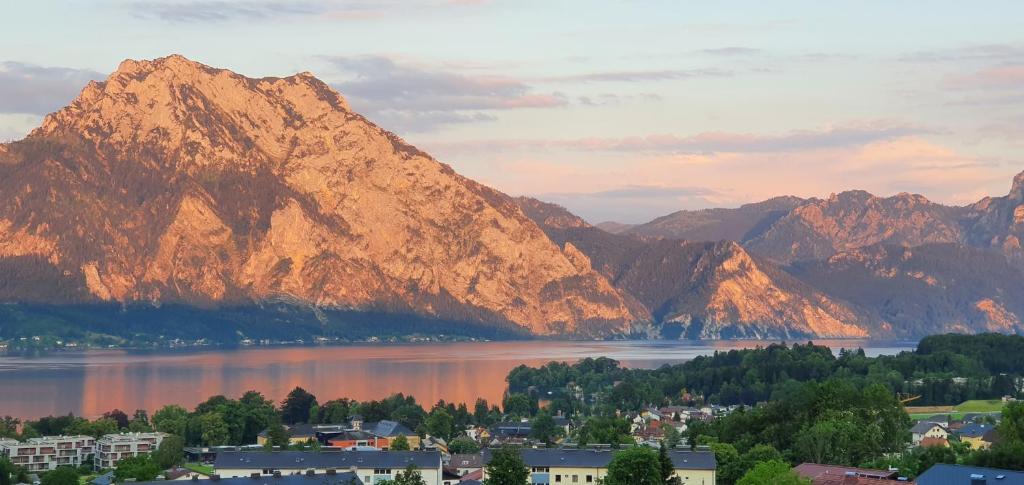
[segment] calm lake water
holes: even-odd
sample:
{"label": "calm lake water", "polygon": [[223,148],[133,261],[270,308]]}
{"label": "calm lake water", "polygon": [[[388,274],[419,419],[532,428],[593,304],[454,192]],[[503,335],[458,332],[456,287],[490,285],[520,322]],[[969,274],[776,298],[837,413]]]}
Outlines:
{"label": "calm lake water", "polygon": [[[681,342],[653,341],[583,342],[551,341],[268,348],[157,353],[118,351],[94,351],[58,354],[37,358],[0,357],[0,414],[26,418],[70,413],[91,418],[116,408],[130,413],[138,408],[152,412],[165,404],[176,403],[190,408],[216,393],[236,398],[248,390],[256,390],[278,402],[293,388],[300,385],[324,401],[335,398],[378,399],[400,391],[414,396],[425,405],[440,400],[473,403],[477,397],[500,403],[508,371],[521,364],[536,366],[552,361],[575,361],[587,357],[610,357],[632,368],[656,368],[667,363],[677,363],[720,350],[770,344],[764,341]],[[915,342],[824,340],[816,342],[834,349],[863,347],[868,355],[892,354],[915,348]]]}

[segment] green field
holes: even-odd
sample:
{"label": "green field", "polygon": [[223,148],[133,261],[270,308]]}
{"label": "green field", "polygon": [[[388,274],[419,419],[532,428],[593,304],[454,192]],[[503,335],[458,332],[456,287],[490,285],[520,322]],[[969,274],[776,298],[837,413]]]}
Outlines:
{"label": "green field", "polygon": [[201,463],[188,463],[184,465],[184,468],[197,472],[204,475],[212,475],[214,470],[212,466],[200,464]]}
{"label": "green field", "polygon": [[1001,412],[1005,404],[1000,400],[968,400],[955,407],[958,412],[965,413],[978,413]]}

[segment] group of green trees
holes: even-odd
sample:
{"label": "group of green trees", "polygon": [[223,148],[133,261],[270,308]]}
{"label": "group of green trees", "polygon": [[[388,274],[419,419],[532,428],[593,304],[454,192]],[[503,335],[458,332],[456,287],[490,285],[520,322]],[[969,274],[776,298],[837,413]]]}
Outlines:
{"label": "group of green trees", "polygon": [[914,403],[919,405],[960,403],[965,400],[999,398],[1005,395],[1021,396],[1015,382],[1024,375],[1024,337],[993,334],[978,335],[943,335],[924,338],[915,351],[891,356],[867,357],[862,350],[841,351],[837,357],[828,347],[811,344],[797,345],[774,344],[763,348],[732,350],[699,357],[684,363],[653,369],[627,369],[608,358],[585,359],[574,364],[555,362],[536,368],[519,366],[508,374],[509,391],[513,393],[537,392],[553,396],[552,409],[573,413],[580,411],[637,410],[646,405],[710,403],[752,405],[772,399],[774,393],[789,382],[822,381],[834,378],[849,381],[861,390],[877,383],[894,392],[922,396]]}

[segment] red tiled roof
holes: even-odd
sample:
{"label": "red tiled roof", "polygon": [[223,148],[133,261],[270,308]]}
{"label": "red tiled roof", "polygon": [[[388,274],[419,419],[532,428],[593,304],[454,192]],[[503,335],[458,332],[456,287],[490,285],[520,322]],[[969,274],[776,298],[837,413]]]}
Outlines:
{"label": "red tiled roof", "polygon": [[897,483],[909,483],[907,482],[900,482],[890,479],[867,477],[838,475],[822,475],[812,480],[814,485],[893,485]]}
{"label": "red tiled roof", "polygon": [[803,463],[793,469],[796,473],[805,478],[816,479],[821,476],[831,476],[845,477],[847,472],[854,472],[858,477],[869,478],[876,478],[893,479],[897,477],[898,472],[885,470],[867,469],[823,464],[808,463]]}
{"label": "red tiled roof", "polygon": [[944,447],[948,446],[948,440],[943,438],[931,437],[925,437],[920,442],[919,446],[924,447],[930,447],[935,446]]}

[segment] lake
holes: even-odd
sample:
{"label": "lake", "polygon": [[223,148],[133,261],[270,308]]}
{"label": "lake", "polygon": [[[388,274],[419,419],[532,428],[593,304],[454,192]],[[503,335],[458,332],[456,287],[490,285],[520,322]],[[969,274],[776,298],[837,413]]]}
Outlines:
{"label": "lake", "polygon": [[[429,405],[441,399],[472,404],[478,396],[498,404],[506,388],[505,377],[512,368],[521,364],[536,366],[552,361],[575,361],[588,357],[610,357],[632,368],[656,368],[664,364],[677,363],[720,350],[768,345],[767,341],[570,341],[519,341],[311,347],[265,347],[222,350],[152,353],[111,350],[61,353],[35,358],[0,357],[0,414],[23,418],[72,413],[93,418],[115,408],[131,413],[137,409],[155,410],[166,404],[177,403],[189,409],[216,393],[236,398],[248,390],[256,390],[278,402],[293,388],[299,385],[317,396],[321,402],[334,398],[377,399],[399,392],[415,396],[419,403]],[[840,340],[815,341],[833,349],[862,347],[870,357],[914,349],[916,342]]]}

